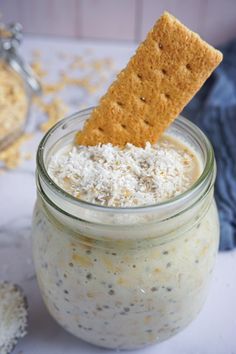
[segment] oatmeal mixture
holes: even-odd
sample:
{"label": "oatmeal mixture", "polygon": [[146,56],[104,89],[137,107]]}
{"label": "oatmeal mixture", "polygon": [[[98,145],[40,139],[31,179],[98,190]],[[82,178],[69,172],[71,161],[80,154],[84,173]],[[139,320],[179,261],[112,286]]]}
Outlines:
{"label": "oatmeal mixture", "polygon": [[[165,339],[177,333],[196,317],[202,306],[205,299],[209,280],[213,268],[218,242],[218,222],[215,204],[211,203],[209,207],[201,209],[197,207],[192,209],[188,222],[190,231],[179,234],[178,228],[183,222],[184,215],[179,215],[172,223],[172,238],[169,239],[170,222],[167,220],[162,226],[162,233],[167,236],[161,238],[159,222],[142,224],[145,218],[141,214],[137,214],[137,223],[133,225],[122,225],[122,215],[119,224],[102,225],[84,222],[79,226],[77,222],[52,210],[39,198],[34,215],[34,257],[39,285],[45,302],[50,313],[66,330],[91,343],[107,348],[134,349]],[[87,147],[67,145],[52,152],[48,162],[48,173],[55,183],[73,196],[99,205],[112,206],[137,206],[158,203],[174,197],[190,188],[202,172],[202,163],[196,152],[181,139],[166,135],[154,146],[147,144],[144,149],[129,144],[122,150],[109,144],[101,146]],[[141,232],[143,236],[141,240],[136,235]],[[151,238],[144,244],[145,237]],[[107,242],[103,242],[103,235]],[[117,241],[115,236],[120,235]],[[60,208],[65,208],[61,203]]]}

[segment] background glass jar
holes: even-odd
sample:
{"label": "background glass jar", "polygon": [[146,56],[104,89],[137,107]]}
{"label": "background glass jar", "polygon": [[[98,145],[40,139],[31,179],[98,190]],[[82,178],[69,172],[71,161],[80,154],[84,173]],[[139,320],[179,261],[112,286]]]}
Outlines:
{"label": "background glass jar", "polygon": [[40,84],[34,75],[31,69],[24,61],[18,53],[18,48],[22,39],[22,26],[18,23],[7,25],[0,23],[0,86],[1,90],[0,101],[1,106],[0,117],[0,150],[5,148],[10,144],[23,132],[29,113],[32,95],[41,93],[41,88]]}
{"label": "background glass jar", "polygon": [[130,208],[111,208],[95,205],[76,199],[55,185],[47,173],[47,166],[50,156],[60,148],[73,141],[75,133],[84,123],[91,113],[91,108],[62,120],[46,134],[39,147],[37,157],[37,178],[38,198],[35,208],[33,220],[33,249],[37,278],[44,301],[51,315],[67,330],[77,336],[93,344],[108,348],[133,349],[164,340],[176,334],[192,321],[200,311],[205,300],[219,242],[219,230],[217,210],[213,197],[213,189],[215,177],[215,164],[213,150],[207,138],[197,127],[182,117],[178,118],[169,129],[169,133],[183,138],[196,150],[203,164],[203,171],[201,176],[191,189],[172,200],[151,206]]}

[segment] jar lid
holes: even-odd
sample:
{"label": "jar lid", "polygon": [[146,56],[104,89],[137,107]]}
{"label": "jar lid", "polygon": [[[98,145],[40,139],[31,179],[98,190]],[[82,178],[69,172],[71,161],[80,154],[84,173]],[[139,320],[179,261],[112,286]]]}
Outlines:
{"label": "jar lid", "polygon": [[41,93],[41,86],[39,82],[34,75],[32,70],[29,65],[25,63],[25,62],[18,53],[18,48],[23,38],[22,29],[22,25],[19,23],[14,23],[7,25],[0,23],[0,55],[9,65],[11,67],[20,75],[21,75],[34,94],[38,94]]}

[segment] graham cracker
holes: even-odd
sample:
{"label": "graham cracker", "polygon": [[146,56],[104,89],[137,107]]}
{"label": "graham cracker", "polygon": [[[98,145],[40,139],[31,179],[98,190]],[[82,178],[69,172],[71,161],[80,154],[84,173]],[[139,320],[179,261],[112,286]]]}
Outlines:
{"label": "graham cracker", "polygon": [[110,143],[121,147],[129,143],[142,147],[148,142],[155,143],[161,135],[187,104],[222,60],[222,53],[211,46],[200,38],[198,34],[191,31],[166,11],[156,23],[153,28],[148,34],[146,39],[139,47],[125,69],[121,71],[116,80],[109,88],[107,92],[101,99],[98,107],[94,109],[83,129],[76,134],[76,143],[82,145],[93,145]]}

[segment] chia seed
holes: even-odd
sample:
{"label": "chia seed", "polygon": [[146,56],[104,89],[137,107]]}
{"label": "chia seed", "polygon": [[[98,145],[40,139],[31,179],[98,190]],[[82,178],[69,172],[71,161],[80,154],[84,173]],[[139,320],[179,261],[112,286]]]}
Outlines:
{"label": "chia seed", "polygon": [[112,290],[109,290],[108,294],[110,295],[114,295],[115,293],[115,291],[111,289]]}
{"label": "chia seed", "polygon": [[157,291],[159,289],[156,287],[152,287],[151,290],[153,292]]}

